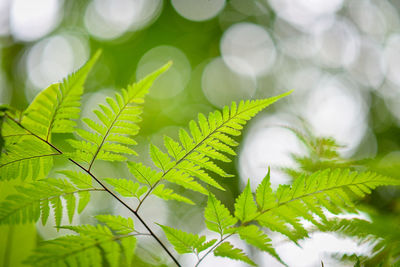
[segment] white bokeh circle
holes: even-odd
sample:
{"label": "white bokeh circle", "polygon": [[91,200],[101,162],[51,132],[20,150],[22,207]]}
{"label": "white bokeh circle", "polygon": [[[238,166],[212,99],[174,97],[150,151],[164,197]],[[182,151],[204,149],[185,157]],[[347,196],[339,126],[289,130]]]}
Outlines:
{"label": "white bokeh circle", "polygon": [[161,99],[172,98],[184,90],[191,77],[191,66],[185,54],[177,48],[172,46],[164,46],[166,45],[153,48],[143,55],[138,64],[136,75],[138,81],[153,71],[170,61],[174,62],[173,63],[169,70],[166,72],[155,81],[149,94],[150,97]]}
{"label": "white bokeh circle", "polygon": [[196,21],[203,21],[211,19],[217,15],[224,8],[225,4],[225,0],[211,0],[213,1],[207,0],[172,0],[171,3],[175,10],[183,17],[189,20]]}
{"label": "white bokeh circle", "polygon": [[207,64],[203,72],[201,83],[202,89],[204,94],[210,103],[211,102],[214,106],[222,107],[226,105],[230,105],[232,101],[238,101],[251,98],[254,94],[256,90],[256,81],[255,77],[244,75],[234,72],[226,66],[225,62],[220,58],[216,58]]}
{"label": "white bokeh circle", "polygon": [[252,75],[261,75],[269,72],[276,58],[276,52],[274,44],[267,31],[262,27],[258,25],[245,22],[247,23],[241,23],[235,24],[226,30],[223,35],[221,40],[220,47],[222,58],[230,69],[241,74]]}

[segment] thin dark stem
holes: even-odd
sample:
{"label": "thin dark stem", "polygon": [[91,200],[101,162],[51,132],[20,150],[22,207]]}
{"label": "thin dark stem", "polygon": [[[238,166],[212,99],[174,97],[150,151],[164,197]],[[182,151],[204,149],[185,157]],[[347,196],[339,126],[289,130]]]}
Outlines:
{"label": "thin dark stem", "polygon": [[137,217],[137,218],[145,227],[150,234],[160,245],[167,253],[176,264],[176,265],[180,267],[181,266],[177,260],[168,249],[162,242],[154,233],[150,228],[139,215],[139,214],[128,205],[106,186],[95,176],[81,165],[72,159],[69,158],[69,160],[88,174],[106,191],[111,195],[124,206]]}
{"label": "thin dark stem", "polygon": [[230,121],[236,117],[240,114],[245,112],[248,111],[247,108],[246,110],[242,110],[242,111],[237,113],[226,121],[225,121],[220,125],[212,131],[194,146],[194,147],[178,160],[176,161],[175,165],[163,173],[162,177],[152,186],[150,188],[143,198],[139,202],[138,207],[137,205],[136,212],[137,212],[144,201],[151,193],[154,189],[163,179],[168,173],[183,161],[200,146],[211,136],[217,132],[229,121]]}
{"label": "thin dark stem", "polygon": [[198,267],[202,260],[218,246],[224,241],[228,238],[234,234],[233,232],[232,234],[230,234],[223,238],[212,247],[207,251],[207,253],[202,256],[198,261],[195,266],[196,267]]}
{"label": "thin dark stem", "polygon": [[[135,210],[134,210],[122,200],[104,184],[95,176],[87,169],[74,160],[70,158],[67,159],[84,171],[89,175],[108,193],[124,206],[131,212],[135,215],[135,216],[144,226],[150,234],[159,244],[166,252],[175,263],[178,267],[181,267],[180,263],[177,260],[168,249],[144,221]],[[46,140],[37,135],[26,128],[13,118],[7,114],[5,115],[16,123],[22,128],[31,134],[44,142],[50,146],[54,149],[60,154],[63,154],[63,152]]]}

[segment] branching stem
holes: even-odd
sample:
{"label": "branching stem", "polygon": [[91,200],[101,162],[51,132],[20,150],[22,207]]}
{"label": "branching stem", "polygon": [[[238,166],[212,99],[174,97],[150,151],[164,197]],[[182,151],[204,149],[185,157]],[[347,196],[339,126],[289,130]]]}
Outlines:
{"label": "branching stem", "polygon": [[[149,233],[159,244],[165,251],[170,257],[178,267],[182,267],[178,261],[167,248],[151,229],[144,221],[138,213],[138,212],[133,209],[121,199],[113,192],[103,183],[88,169],[87,169],[74,160],[70,158],[67,159],[84,171],[94,179],[103,189],[135,215],[136,218],[142,223]],[[48,141],[42,138],[31,131],[25,127],[18,121],[13,118],[6,113],[6,116],[32,135],[39,139],[47,144],[59,153],[60,156],[63,152],[55,146]]]}
{"label": "branching stem", "polygon": [[234,234],[233,232],[232,234],[230,234],[225,237],[221,238],[222,239],[218,242],[207,251],[198,261],[195,266],[196,267],[198,267],[202,260],[208,255],[218,246],[224,241]]}

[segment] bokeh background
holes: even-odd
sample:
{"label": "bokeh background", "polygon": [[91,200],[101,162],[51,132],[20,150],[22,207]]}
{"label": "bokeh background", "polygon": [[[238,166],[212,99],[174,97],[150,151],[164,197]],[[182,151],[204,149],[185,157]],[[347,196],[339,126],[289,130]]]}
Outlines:
{"label": "bokeh background", "polygon": [[[249,177],[253,189],[261,180],[271,165],[273,186],[291,181],[278,168],[295,166],[289,153],[302,153],[304,149],[293,133],[280,126],[285,125],[301,128],[302,121],[306,121],[316,135],[333,136],[342,146],[341,156],[354,159],[398,157],[400,148],[400,2],[395,0],[202,0],[0,0],[0,104],[9,104],[23,110],[39,91],[77,69],[99,48],[104,52],[87,80],[82,116],[93,117],[91,111],[115,90],[137,80],[172,59],[174,63],[172,68],[156,82],[146,102],[144,119],[136,150],[141,154],[135,159],[149,163],[148,148],[150,142],[160,145],[164,134],[176,137],[178,128],[184,126],[200,112],[206,113],[237,100],[268,97],[294,89],[294,93],[255,118],[246,129],[236,160],[225,168],[238,176],[227,180],[219,180],[228,190],[222,194],[215,192],[227,206],[232,207],[234,199]],[[322,259],[327,267],[337,265],[327,254],[334,251],[368,251],[349,240],[344,240],[328,234],[315,234],[310,241],[302,242],[303,249],[274,237],[277,251],[290,266],[319,266]],[[150,199],[143,210],[148,222],[155,221],[201,232],[204,226],[201,222],[204,199],[198,195],[199,208]],[[16,229],[11,235],[11,244],[0,243],[0,260],[18,267],[21,255],[26,255],[38,240],[52,238],[59,235],[49,223],[45,226],[38,225],[36,234],[32,225]],[[90,223],[94,213],[129,214],[106,196],[96,195],[92,204],[74,223]],[[143,240],[141,256],[150,264],[169,261],[150,240]],[[95,172],[122,177],[129,174],[123,167],[104,163],[96,166]],[[261,266],[281,266],[271,258],[250,250],[239,240],[234,240],[235,244],[247,250]],[[225,261],[211,257],[204,261],[204,266],[215,266]],[[195,260],[185,256],[181,260],[188,265]],[[237,262],[229,262],[229,266],[244,266]],[[68,136],[60,136],[56,141],[60,143]],[[18,246],[22,239],[25,246]],[[59,163],[57,168],[66,167]]]}

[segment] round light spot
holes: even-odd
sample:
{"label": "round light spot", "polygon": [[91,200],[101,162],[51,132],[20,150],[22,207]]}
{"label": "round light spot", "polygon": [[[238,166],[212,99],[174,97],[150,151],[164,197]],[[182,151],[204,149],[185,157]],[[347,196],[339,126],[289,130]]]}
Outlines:
{"label": "round light spot", "polygon": [[203,21],[208,20],[214,17],[224,8],[225,4],[225,0],[211,0],[213,1],[207,0],[172,0],[171,2],[176,11],[183,17],[189,20],[198,21]]}
{"label": "round light spot", "polygon": [[387,22],[385,18],[385,15],[380,8],[370,1],[350,1],[348,8],[350,15],[353,20],[362,31],[371,36],[378,38],[380,40],[384,40],[385,36],[388,29]]}
{"label": "round light spot", "polygon": [[223,35],[220,45],[221,54],[223,59],[229,68],[238,73],[249,75],[260,75],[268,73],[275,60],[276,54],[275,47],[267,31],[263,28],[261,26],[250,23],[240,23],[232,26]]}
{"label": "round light spot", "polygon": [[[272,242],[278,244],[274,246],[278,254],[281,256],[282,260],[290,266],[302,267],[317,266],[321,266],[321,260],[323,261],[325,266],[354,266],[352,265],[344,265],[333,258],[331,255],[335,253],[363,254],[370,251],[370,248],[366,245],[357,244],[357,242],[349,238],[341,238],[334,234],[328,233],[312,233],[309,238],[300,241],[300,247],[292,242],[285,242],[282,240],[279,242]],[[260,254],[263,262],[273,263],[271,264],[261,266],[272,266],[277,267],[282,265],[269,257],[267,253]]]}
{"label": "round light spot", "polygon": [[356,29],[352,23],[344,19],[336,20],[334,24],[329,28],[325,31],[324,31],[316,37],[316,42],[318,42],[320,49],[318,57],[320,61],[324,66],[337,68],[350,65],[354,61],[358,55],[359,51],[359,35]]}
{"label": "round light spot", "polygon": [[261,2],[256,1],[240,0],[231,0],[230,3],[234,9],[243,14],[250,16],[259,16],[263,14],[268,13],[268,9],[266,5],[265,5]]}
{"label": "round light spot", "polygon": [[160,11],[163,3],[159,0],[137,0],[133,1],[129,0],[93,0],[87,7],[84,20],[86,27],[90,33],[97,38],[102,39],[113,39],[123,35],[126,31],[139,29],[154,19]]}
{"label": "round light spot", "polygon": [[2,36],[9,35],[10,31],[9,26],[10,14],[9,9],[10,11],[11,1],[9,0],[5,0],[7,1],[0,1],[0,36]]}
{"label": "round light spot", "polygon": [[216,58],[209,63],[205,68],[202,77],[202,89],[209,102],[216,106],[221,107],[226,105],[230,105],[232,101],[238,101],[251,98],[254,94],[256,90],[256,79],[250,76],[246,76],[236,73],[229,69],[221,58]]}
{"label": "round light spot", "polygon": [[283,53],[296,59],[310,58],[315,55],[318,50],[318,47],[312,35],[306,34],[284,20],[278,17],[274,22],[273,28],[274,32],[274,37],[277,41],[277,46]]}
{"label": "round light spot", "polygon": [[360,49],[359,54],[356,60],[349,66],[349,71],[356,81],[363,85],[368,87],[377,88],[383,82],[385,70],[385,67],[383,59],[383,53],[381,45],[376,42],[369,39],[363,39],[360,45]]}
{"label": "round light spot", "polygon": [[138,64],[136,75],[138,81],[153,71],[154,71],[172,59],[173,64],[170,69],[156,80],[151,89],[149,96],[160,99],[171,98],[183,91],[189,80],[191,75],[191,66],[185,54],[180,50],[171,46],[159,46],[152,49],[145,54],[140,60]]}
{"label": "round light spot", "polygon": [[277,169],[281,167],[295,167],[295,163],[289,154],[294,153],[303,153],[304,149],[299,142],[294,134],[290,131],[279,125],[290,125],[291,118],[286,115],[275,114],[272,116],[267,116],[258,120],[251,126],[246,135],[242,144],[242,148],[239,155],[239,171],[241,179],[245,182],[250,178],[250,184],[252,188],[256,188],[268,172],[268,167],[271,167],[271,185],[276,188],[280,184],[288,183],[288,177]]}
{"label": "round light spot", "polygon": [[315,88],[309,92],[307,96],[303,99],[303,107],[304,118],[309,122],[317,136],[331,136],[336,139],[338,143],[345,146],[342,152],[348,155],[357,147],[365,134],[367,129],[366,118],[366,110],[367,106],[360,92],[350,83],[335,77],[328,76],[323,78]]}
{"label": "round light spot", "polygon": [[34,1],[28,0],[16,0],[12,2],[10,14],[10,29],[12,34],[16,39],[24,41],[33,41],[47,34],[53,30],[62,19],[62,15],[60,11],[62,7],[62,2],[57,0],[38,0]]}
{"label": "round light spot", "polygon": [[271,7],[277,14],[277,15],[290,23],[294,26],[304,31],[309,32],[314,32],[319,31],[327,26],[327,23],[336,11],[340,9],[343,4],[343,0],[331,0],[333,1],[315,0],[268,0]]}
{"label": "round light spot", "polygon": [[89,51],[86,39],[80,36],[72,34],[62,34],[45,39],[37,43],[29,51],[27,57],[26,66],[29,86],[27,86],[26,94],[29,100],[39,91],[45,88],[51,84],[60,81],[84,63],[88,57]]}
{"label": "round light spot", "polygon": [[397,35],[393,35],[388,39],[384,52],[384,57],[386,62],[387,68],[387,78],[392,82],[398,86],[400,86],[400,74],[399,76],[400,70],[400,35],[396,34]]}

